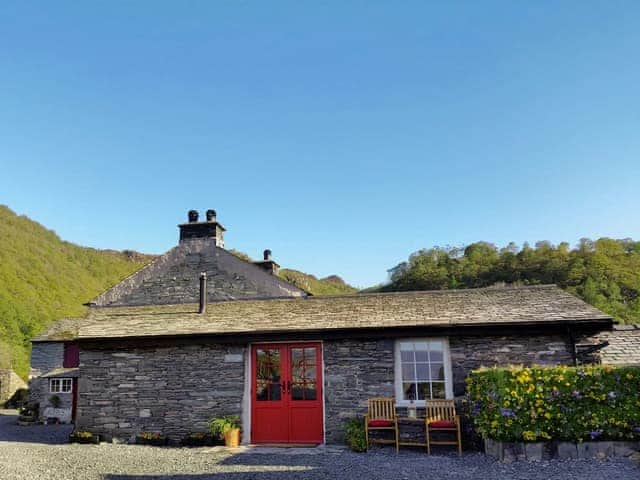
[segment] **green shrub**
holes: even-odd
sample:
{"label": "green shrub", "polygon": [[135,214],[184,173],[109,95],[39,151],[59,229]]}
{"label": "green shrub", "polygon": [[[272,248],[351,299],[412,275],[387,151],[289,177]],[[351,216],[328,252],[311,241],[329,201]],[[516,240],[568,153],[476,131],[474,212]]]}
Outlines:
{"label": "green shrub", "polygon": [[353,418],[349,420],[345,423],[345,440],[348,447],[352,450],[358,452],[363,452],[367,451],[367,446],[364,422],[362,419]]}
{"label": "green shrub", "polygon": [[471,416],[477,432],[484,437],[502,441],[537,441],[549,439],[571,441],[596,440],[625,440],[640,439],[640,368],[602,366],[564,367],[515,367],[507,369],[482,369],[473,371],[467,379],[467,389],[472,411]]}
{"label": "green shrub", "polygon": [[239,416],[235,415],[223,415],[225,416],[217,417],[213,418],[208,421],[208,425],[211,433],[216,436],[221,437],[228,431],[233,429],[240,428],[240,420]]}

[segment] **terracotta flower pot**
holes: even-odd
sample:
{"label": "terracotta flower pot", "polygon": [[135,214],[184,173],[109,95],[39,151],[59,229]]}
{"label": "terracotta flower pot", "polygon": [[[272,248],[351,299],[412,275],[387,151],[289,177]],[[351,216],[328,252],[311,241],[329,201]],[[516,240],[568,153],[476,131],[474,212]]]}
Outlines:
{"label": "terracotta flower pot", "polygon": [[238,447],[240,443],[240,428],[235,428],[228,430],[224,433],[225,445],[227,447]]}

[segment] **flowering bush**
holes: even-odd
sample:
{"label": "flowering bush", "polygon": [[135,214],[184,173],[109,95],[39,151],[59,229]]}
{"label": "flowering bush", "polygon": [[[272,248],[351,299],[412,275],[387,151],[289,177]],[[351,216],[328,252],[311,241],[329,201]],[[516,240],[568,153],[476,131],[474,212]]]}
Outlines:
{"label": "flowering bush", "polygon": [[601,366],[563,367],[514,367],[506,369],[482,369],[473,371],[467,379],[467,388],[473,422],[478,433],[484,437],[502,441],[540,441],[552,439],[570,441],[597,440],[625,440],[640,439],[640,368]]}

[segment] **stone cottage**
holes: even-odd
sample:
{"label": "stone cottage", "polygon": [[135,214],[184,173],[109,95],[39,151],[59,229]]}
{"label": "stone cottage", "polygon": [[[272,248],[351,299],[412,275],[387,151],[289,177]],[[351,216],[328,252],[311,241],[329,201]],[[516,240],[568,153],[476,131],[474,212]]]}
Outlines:
{"label": "stone cottage", "polygon": [[180,245],[92,301],[87,316],[72,324],[72,331],[46,334],[33,344],[59,344],[64,336],[79,348],[78,382],[75,388],[77,428],[127,440],[140,431],[158,431],[176,440],[188,432],[205,430],[208,418],[233,413],[242,417],[243,442],[311,444],[341,442],[345,419],[363,414],[368,397],[393,396],[401,409],[413,399],[419,408],[427,398],[453,398],[464,393],[464,381],[469,371],[482,365],[535,364],[572,364],[579,360],[579,339],[612,329],[612,318],[555,286],[543,286],[313,297],[276,277],[277,266],[267,251],[263,262],[252,263],[239,259],[223,248],[223,229],[211,210],[205,222],[199,222],[194,211],[180,228]]}

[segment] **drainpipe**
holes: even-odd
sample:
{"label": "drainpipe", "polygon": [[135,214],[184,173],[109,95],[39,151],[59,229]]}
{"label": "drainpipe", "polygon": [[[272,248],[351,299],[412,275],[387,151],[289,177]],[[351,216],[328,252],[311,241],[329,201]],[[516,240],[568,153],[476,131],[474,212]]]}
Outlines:
{"label": "drainpipe", "polygon": [[199,313],[203,315],[206,311],[207,299],[207,275],[205,271],[200,274],[200,285],[199,308]]}

